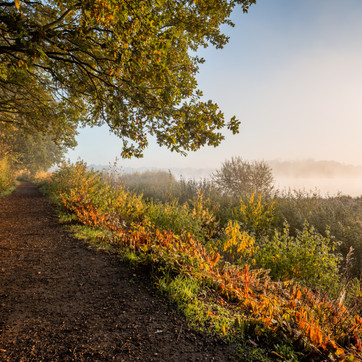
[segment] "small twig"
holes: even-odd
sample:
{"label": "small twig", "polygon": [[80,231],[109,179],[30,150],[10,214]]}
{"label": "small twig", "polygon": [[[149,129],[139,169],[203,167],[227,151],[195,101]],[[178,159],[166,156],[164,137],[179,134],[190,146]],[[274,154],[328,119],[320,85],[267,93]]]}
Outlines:
{"label": "small twig", "polygon": [[181,324],[180,330],[178,334],[178,336],[176,342],[178,342],[182,331],[182,326]]}

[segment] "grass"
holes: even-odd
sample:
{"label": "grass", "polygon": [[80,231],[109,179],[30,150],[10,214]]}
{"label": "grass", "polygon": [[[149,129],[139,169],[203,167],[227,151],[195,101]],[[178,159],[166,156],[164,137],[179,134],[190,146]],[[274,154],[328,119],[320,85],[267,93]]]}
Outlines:
{"label": "grass", "polygon": [[[154,285],[162,294],[166,295],[175,306],[186,318],[188,325],[192,328],[199,331],[210,334],[217,335],[227,343],[235,343],[238,355],[241,360],[254,361],[265,361],[280,360],[275,354],[271,353],[268,344],[257,346],[247,337],[245,328],[239,321],[243,321],[243,315],[237,314],[230,308],[220,306],[220,299],[216,302],[217,295],[210,296],[210,290],[207,291],[207,285],[204,289],[198,281],[187,276],[181,275],[174,277],[168,273],[157,273],[153,272]],[[118,254],[121,259],[129,263],[130,267],[144,269],[145,261],[140,255],[127,248],[117,248],[111,245],[107,242],[109,235],[103,230],[76,224],[68,227],[74,236],[86,242],[99,250],[105,250]],[[67,223],[75,221],[71,216],[60,212],[59,215],[60,220]],[[242,332],[237,338],[229,332],[236,326]],[[292,352],[287,352],[295,356],[299,355]],[[291,361],[296,361],[299,359],[291,359]]]}
{"label": "grass", "polygon": [[[226,245],[219,239],[228,235],[233,238],[233,243],[243,234],[243,240],[249,240],[242,248],[251,247],[250,239],[244,237],[248,230],[239,228],[237,233],[230,229],[228,233],[218,223],[213,214],[202,201],[195,199],[186,206],[176,203],[168,205],[157,204],[157,214],[141,196],[107,182],[100,174],[87,171],[85,164],[79,163],[75,165],[66,165],[46,181],[45,188],[60,207],[62,220],[70,225],[78,237],[85,239],[94,245],[114,251],[132,264],[148,268],[159,289],[171,299],[193,327],[216,335],[226,340],[239,344],[240,356],[245,355],[251,360],[317,360],[333,359],[355,361],[361,354],[359,335],[362,331],[362,319],[347,306],[332,299],[316,286],[312,289],[294,280],[273,280],[263,268],[251,267],[250,259],[254,256],[243,252],[243,258],[237,258],[238,265],[228,262],[217,249],[217,245]],[[264,209],[257,199],[255,205],[246,208],[252,217],[248,219],[261,236],[249,234],[251,238],[267,237],[268,233],[258,228],[258,220],[262,220],[266,228],[270,226],[269,218],[264,218],[262,213]],[[193,235],[190,230],[202,231]]]}

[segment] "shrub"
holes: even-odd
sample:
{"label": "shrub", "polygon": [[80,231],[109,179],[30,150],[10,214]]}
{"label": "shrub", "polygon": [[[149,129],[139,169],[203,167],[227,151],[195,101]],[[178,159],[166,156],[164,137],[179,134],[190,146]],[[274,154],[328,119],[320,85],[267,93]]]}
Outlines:
{"label": "shrub", "polygon": [[266,269],[270,269],[270,273],[273,278],[284,280],[295,279],[306,284],[307,286],[327,289],[331,290],[333,286],[337,287],[339,280],[339,266],[341,258],[335,251],[336,243],[331,238],[327,230],[327,237],[317,233],[314,228],[306,222],[302,230],[297,232],[296,236],[291,236],[289,227],[286,223],[282,232],[276,230],[272,238],[266,237],[260,243],[257,255],[255,257],[257,265]]}
{"label": "shrub", "polygon": [[[291,281],[273,282],[264,269],[250,269],[248,263],[242,266],[228,263],[217,253],[206,249],[195,236],[191,235],[192,227],[204,233],[201,221],[208,212],[196,202],[189,208],[176,202],[164,205],[158,203],[149,208],[137,197],[121,188],[120,191],[104,181],[99,174],[87,171],[83,164],[63,168],[53,178],[52,192],[56,194],[60,191],[61,196],[56,199],[67,211],[75,213],[82,224],[102,227],[107,233],[90,233],[92,238],[100,236],[102,241],[107,242],[120,252],[124,249],[131,259],[152,266],[152,272],[160,277],[160,286],[180,302],[179,306],[190,319],[204,326],[210,326],[216,333],[237,338],[252,335],[269,339],[272,335],[300,343],[297,347],[308,353],[307,358],[314,359],[313,351],[325,360],[329,358],[335,360],[342,356],[352,361],[361,351],[360,337],[362,329],[362,319],[344,307],[343,303],[331,302],[328,297]],[[278,252],[287,254],[292,262],[278,264],[307,284],[314,286],[326,285],[335,281],[338,270],[338,257],[333,254],[334,243],[329,239],[315,232],[307,223],[296,237],[291,236],[287,227],[280,233],[276,232],[272,238],[263,237],[265,249],[257,249],[258,262],[273,267],[273,257]],[[251,258],[250,250],[256,243],[243,231],[237,221],[232,221],[225,230],[225,235],[229,238],[225,252],[232,249],[240,240],[245,244],[237,251],[245,259]],[[112,223],[109,217],[116,209],[116,205],[123,205],[117,211],[123,215],[131,215],[132,222],[128,225]],[[180,235],[168,230],[160,230],[150,223],[150,217],[154,217],[159,225],[170,226],[179,231]],[[281,268],[277,267],[272,271],[277,278],[289,277]],[[292,354],[283,350],[289,359]],[[291,269],[299,263],[299,270]],[[278,348],[279,355],[283,348]]]}
{"label": "shrub", "polygon": [[275,205],[274,201],[270,202],[262,202],[262,198],[261,193],[256,201],[255,196],[253,193],[248,200],[249,201],[244,202],[243,199],[240,199],[240,206],[234,209],[234,218],[239,221],[242,228],[258,238],[264,235],[269,235],[274,228],[275,211]]}
{"label": "shrub", "polygon": [[155,202],[151,201],[148,206],[146,216],[152,224],[154,224],[157,228],[171,231],[178,235],[186,234],[188,233],[197,237],[200,241],[204,242],[213,235],[216,231],[217,226],[213,215],[204,205],[201,194],[196,199],[191,201],[190,205],[186,203],[182,205],[176,200],[168,203]]}
{"label": "shrub", "polygon": [[159,200],[164,201],[172,199],[171,195],[173,186],[176,181],[174,176],[170,172],[160,171],[146,171],[142,173],[138,172],[130,174],[125,174],[120,177],[120,182],[124,185],[129,189],[143,195],[147,199]]}
{"label": "shrub", "polygon": [[274,187],[273,185],[274,181],[271,168],[263,161],[255,161],[251,162],[242,160],[240,157],[232,157],[230,161],[226,160],[222,165],[221,169],[216,171],[213,176],[213,180],[222,192],[239,197],[249,196],[253,193],[262,193],[269,196],[272,192]]}
{"label": "shrub", "polygon": [[255,239],[249,235],[246,231],[241,230],[238,222],[234,221],[230,221],[224,231],[224,237],[220,240],[218,248],[220,252],[226,260],[232,263],[239,264],[243,264],[249,261],[249,264],[253,264],[253,260],[251,259],[258,249],[255,245]]}

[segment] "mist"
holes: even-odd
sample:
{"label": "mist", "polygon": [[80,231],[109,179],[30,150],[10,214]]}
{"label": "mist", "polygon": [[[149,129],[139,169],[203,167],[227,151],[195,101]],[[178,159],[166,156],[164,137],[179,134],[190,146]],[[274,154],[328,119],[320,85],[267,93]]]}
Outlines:
{"label": "mist", "polygon": [[[362,197],[362,165],[359,166],[341,163],[336,161],[317,161],[309,159],[307,160],[296,160],[290,161],[272,160],[266,161],[273,171],[275,189],[280,191],[299,190],[309,193],[317,193],[323,196],[333,196],[339,194],[355,197]],[[170,172],[176,179],[193,180],[211,179],[212,175],[217,169],[221,167],[221,163],[214,168],[208,168],[184,167],[157,167],[153,165],[138,167],[123,166],[122,160],[118,166],[123,174],[142,173],[148,171],[163,171]],[[97,170],[107,169],[107,165],[96,165],[92,164],[91,167]]]}
{"label": "mist", "polygon": [[273,170],[276,187],[281,190],[296,189],[310,191],[320,191],[322,195],[333,195],[340,193],[355,197],[362,196],[362,166],[350,165],[341,163],[334,161],[317,161],[313,160],[291,161],[282,161],[275,160],[267,162]]}
{"label": "mist", "polygon": [[337,178],[339,177],[331,178],[294,178],[290,177],[286,178],[280,177],[275,177],[275,184],[278,189],[282,191],[295,190],[304,190],[308,192],[315,192],[319,193],[323,196],[333,196],[339,194],[347,195],[354,197],[362,197],[362,177],[358,178]]}

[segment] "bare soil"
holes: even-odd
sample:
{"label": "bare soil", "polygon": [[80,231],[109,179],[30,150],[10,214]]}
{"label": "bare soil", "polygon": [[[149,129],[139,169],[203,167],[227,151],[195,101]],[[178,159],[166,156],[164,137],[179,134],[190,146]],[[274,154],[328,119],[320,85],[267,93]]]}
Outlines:
{"label": "bare soil", "polygon": [[0,361],[207,361],[220,361],[235,360],[235,348],[215,338],[191,331],[184,320],[152,286],[152,282],[144,272],[133,269],[115,255],[90,248],[83,242],[74,238],[58,221],[54,208],[50,201],[40,193],[35,185],[23,181],[15,192],[0,200]]}

